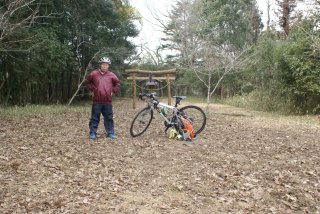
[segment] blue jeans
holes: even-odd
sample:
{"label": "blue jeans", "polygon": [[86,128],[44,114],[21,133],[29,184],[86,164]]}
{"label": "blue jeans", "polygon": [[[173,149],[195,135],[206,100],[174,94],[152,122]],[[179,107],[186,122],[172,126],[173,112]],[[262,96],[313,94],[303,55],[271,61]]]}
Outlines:
{"label": "blue jeans", "polygon": [[96,133],[97,131],[100,120],[100,115],[102,114],[104,118],[104,124],[105,130],[107,135],[112,134],[114,134],[114,126],[113,117],[112,104],[94,104],[92,105],[91,118],[89,124],[90,133]]}

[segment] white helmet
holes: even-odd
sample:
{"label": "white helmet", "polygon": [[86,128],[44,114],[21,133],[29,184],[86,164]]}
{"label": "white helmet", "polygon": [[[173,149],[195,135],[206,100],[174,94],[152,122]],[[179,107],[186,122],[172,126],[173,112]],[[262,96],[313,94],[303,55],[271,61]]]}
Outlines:
{"label": "white helmet", "polygon": [[110,59],[106,57],[102,57],[99,61],[99,64],[104,63],[106,63],[110,65],[111,64],[111,60]]}

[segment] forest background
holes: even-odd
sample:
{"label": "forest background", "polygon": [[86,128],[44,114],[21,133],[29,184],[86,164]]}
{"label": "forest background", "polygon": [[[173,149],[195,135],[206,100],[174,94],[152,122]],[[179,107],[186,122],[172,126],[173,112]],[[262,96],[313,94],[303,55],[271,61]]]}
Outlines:
{"label": "forest background", "polygon": [[[276,23],[272,22],[270,2],[266,0],[268,6],[266,11],[259,11],[256,1],[248,0],[178,0],[166,16],[169,21],[165,22],[159,18],[157,24],[162,27],[164,35],[162,42],[155,50],[151,50],[142,44],[138,46],[131,41],[140,34],[135,21],[141,21],[141,16],[128,1],[110,0],[0,0],[0,106],[15,105],[68,103],[76,93],[75,101],[88,100],[89,95],[82,83],[85,75],[97,66],[98,59],[102,56],[109,56],[112,60],[111,67],[122,81],[121,93],[116,96],[125,97],[132,97],[132,83],[126,80],[125,69],[134,68],[157,70],[175,67],[177,71],[176,79],[171,86],[171,90],[176,94],[201,97],[202,102],[222,102],[264,111],[300,114],[320,114],[320,19],[319,0],[306,1],[315,10],[309,11],[299,11],[297,7],[299,1],[291,0],[277,0]],[[267,21],[262,23],[261,13],[267,15]],[[172,54],[163,55],[163,51]]]}

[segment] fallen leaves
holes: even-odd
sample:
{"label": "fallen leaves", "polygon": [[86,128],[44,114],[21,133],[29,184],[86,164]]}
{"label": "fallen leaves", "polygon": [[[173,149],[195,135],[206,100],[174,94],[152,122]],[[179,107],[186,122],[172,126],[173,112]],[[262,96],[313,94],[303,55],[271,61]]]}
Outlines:
{"label": "fallen leaves", "polygon": [[40,117],[0,120],[0,213],[159,213],[299,213],[304,212],[315,213],[320,212],[320,160],[319,127],[291,123],[267,117],[257,116],[253,111],[248,118],[247,112],[230,112],[230,107],[220,113],[211,115],[204,131],[196,141],[186,143],[180,141],[170,140],[162,131],[162,123],[157,116],[143,136],[132,139],[129,134],[129,126],[135,111],[122,106],[130,106],[128,101],[114,102],[117,140],[110,141],[104,135],[102,122],[99,127],[98,139],[89,144],[87,124],[90,112],[65,112],[61,114],[47,115]]}

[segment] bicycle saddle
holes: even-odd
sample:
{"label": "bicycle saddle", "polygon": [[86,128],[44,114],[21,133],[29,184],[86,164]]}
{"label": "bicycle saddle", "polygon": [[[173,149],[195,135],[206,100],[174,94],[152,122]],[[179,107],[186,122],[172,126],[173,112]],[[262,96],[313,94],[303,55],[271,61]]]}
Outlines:
{"label": "bicycle saddle", "polygon": [[175,107],[177,107],[180,103],[181,100],[186,99],[186,96],[174,96],[172,97],[176,99],[176,102]]}
{"label": "bicycle saddle", "polygon": [[172,97],[178,99],[176,100],[181,100],[186,99],[186,96],[174,96]]}

